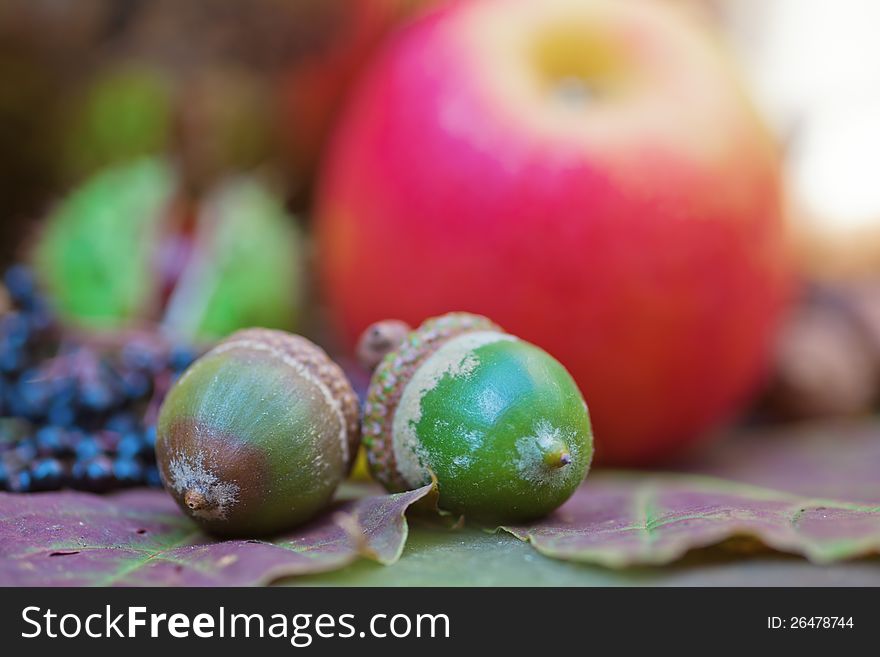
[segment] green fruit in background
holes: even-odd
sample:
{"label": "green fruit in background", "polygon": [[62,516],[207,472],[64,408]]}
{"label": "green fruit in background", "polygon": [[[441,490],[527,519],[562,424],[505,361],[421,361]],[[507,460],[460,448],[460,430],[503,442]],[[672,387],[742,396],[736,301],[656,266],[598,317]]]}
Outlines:
{"label": "green fruit in background", "polygon": [[47,218],[32,254],[35,268],[63,319],[85,328],[114,330],[141,323],[160,324],[170,333],[192,339],[216,339],[244,327],[258,325],[270,328],[293,328],[298,318],[303,275],[300,235],[282,203],[257,177],[247,176],[235,178],[214,189],[200,204],[191,208],[178,193],[179,185],[175,170],[162,160],[148,159],[109,169],[93,176],[59,204]]}
{"label": "green fruit in background", "polygon": [[196,221],[192,253],[171,294],[166,307],[164,325],[175,332],[209,338],[222,337],[238,329],[249,326],[286,329],[296,327],[302,298],[303,270],[302,238],[280,200],[255,177],[244,176],[230,180],[204,200]]}
{"label": "green fruit in background", "polygon": [[69,177],[77,181],[103,167],[165,152],[170,143],[173,108],[173,92],[171,80],[157,68],[135,63],[116,65],[100,71],[72,101],[71,117],[66,125],[64,141],[64,164]]}
{"label": "green fruit in background", "polygon": [[440,508],[480,519],[518,521],[548,514],[568,499],[586,475],[593,453],[591,429],[587,407],[574,381],[563,366],[541,349],[508,334],[484,317],[462,313],[454,313],[426,321],[418,330],[403,336],[398,323],[380,323],[368,329],[361,341],[361,356],[366,366],[375,363],[377,353],[387,352],[372,377],[364,413],[363,433],[372,472],[390,491],[408,490],[431,482],[432,475],[437,478]]}
{"label": "green fruit in background", "polygon": [[179,83],[176,98],[173,151],[180,165],[187,188],[200,194],[231,173],[253,170],[262,164],[273,161],[276,140],[271,109],[271,85],[259,76],[231,67],[207,67],[189,75]]}
{"label": "green fruit in background", "polygon": [[319,348],[300,336],[262,329],[251,329],[235,333],[197,361],[170,391],[162,407],[157,428],[156,457],[164,483],[181,508],[208,532],[229,535],[256,535],[272,533],[304,522],[326,505],[349,470],[359,444],[359,407],[357,398],[341,369]]}
{"label": "green fruit in background", "polygon": [[152,273],[154,252],[161,239],[164,219],[170,208],[175,185],[172,170],[160,160],[145,160],[125,167],[108,170],[92,178],[59,204],[47,219],[33,254],[34,265],[59,313],[74,323],[93,328],[110,329],[119,327],[134,319],[143,317],[145,309],[154,303],[156,293]]}

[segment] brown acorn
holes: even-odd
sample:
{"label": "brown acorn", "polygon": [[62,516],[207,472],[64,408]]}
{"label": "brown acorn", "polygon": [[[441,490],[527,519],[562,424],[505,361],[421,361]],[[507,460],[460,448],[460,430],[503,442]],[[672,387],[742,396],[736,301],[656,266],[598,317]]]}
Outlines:
{"label": "brown acorn", "polygon": [[229,535],[254,535],[271,533],[305,522],[329,502],[338,485],[348,474],[359,445],[359,407],[357,398],[342,370],[318,347],[303,337],[269,329],[249,329],[233,334],[193,364],[170,391],[162,407],[158,423],[156,451],[159,470],[167,489],[185,512],[210,533]]}

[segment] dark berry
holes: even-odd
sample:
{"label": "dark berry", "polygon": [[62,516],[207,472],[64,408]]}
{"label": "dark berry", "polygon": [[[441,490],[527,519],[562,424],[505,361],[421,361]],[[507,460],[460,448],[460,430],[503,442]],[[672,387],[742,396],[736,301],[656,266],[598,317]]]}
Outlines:
{"label": "dark berry", "polygon": [[35,441],[28,439],[20,440],[13,450],[13,458],[19,463],[23,465],[28,464],[36,458],[38,451]]}
{"label": "dark berry", "polygon": [[74,403],[78,396],[78,382],[75,377],[64,375],[60,375],[55,372],[52,372],[50,367],[50,371],[45,374],[50,383],[51,387],[53,401],[57,402]]}
{"label": "dark berry", "polygon": [[28,318],[30,324],[33,331],[38,334],[42,334],[52,327],[55,323],[55,317],[44,301],[37,297],[27,308]]}
{"label": "dark berry", "polygon": [[135,401],[147,397],[150,393],[152,389],[152,385],[150,377],[141,371],[133,370],[128,370],[120,373],[120,384],[122,393],[127,400]]}
{"label": "dark berry", "polygon": [[21,346],[17,346],[8,338],[0,333],[0,373],[13,374],[19,371],[25,366],[26,358]]}
{"label": "dark berry", "polygon": [[116,447],[116,452],[119,457],[128,458],[137,458],[142,452],[147,451],[148,447],[140,434],[131,432],[126,434],[121,438]]}
{"label": "dark berry", "polygon": [[113,464],[113,475],[119,484],[124,486],[135,485],[142,483],[144,479],[144,467],[140,462],[133,458],[120,457],[115,460]]}
{"label": "dark berry", "polygon": [[36,446],[40,454],[46,456],[60,456],[68,454],[71,450],[71,446],[66,431],[60,427],[54,426],[46,426],[39,429],[35,437]]}
{"label": "dark berry", "polygon": [[146,428],[144,432],[144,440],[150,450],[154,450],[156,442],[156,427],[157,426],[153,425]]}
{"label": "dark berry", "polygon": [[22,375],[17,386],[20,405],[19,413],[30,419],[38,419],[44,417],[48,411],[51,401],[51,384],[40,376],[38,372],[32,370]]}
{"label": "dark berry", "polygon": [[72,470],[72,484],[74,488],[96,492],[102,492],[111,488],[113,477],[113,463],[105,456],[98,456],[93,459],[74,463]]}
{"label": "dark berry", "polygon": [[107,454],[116,452],[119,443],[122,437],[117,433],[104,430],[96,433],[96,438],[103,453]]}
{"label": "dark berry", "polygon": [[147,486],[154,487],[164,487],[157,467],[155,466],[148,466],[145,470],[145,474],[144,481]]}
{"label": "dark berry", "polygon": [[105,430],[121,434],[126,434],[137,430],[138,424],[134,416],[128,412],[119,412],[108,419],[104,426]]}
{"label": "dark berry", "polygon": [[88,434],[77,441],[74,447],[76,458],[80,461],[88,461],[98,456],[103,453],[103,449],[96,437]]}
{"label": "dark berry", "polygon": [[179,374],[188,368],[197,358],[198,354],[196,350],[186,345],[175,345],[170,351],[168,358],[168,365],[173,372]]}
{"label": "dark berry", "polygon": [[21,396],[19,386],[15,384],[7,386],[5,393],[5,404],[7,411],[12,417],[23,418],[27,417],[28,406]]}
{"label": "dark berry", "polygon": [[121,357],[122,361],[126,368],[145,373],[155,373],[165,368],[165,360],[160,349],[154,345],[141,341],[133,341],[124,346],[122,350]]}
{"label": "dark berry", "polygon": [[80,390],[79,402],[82,407],[87,410],[99,413],[107,411],[114,405],[114,395],[108,386],[101,382],[95,381],[91,381],[83,384]]}
{"label": "dark berry", "polygon": [[55,490],[61,487],[64,479],[64,469],[61,463],[57,459],[51,458],[47,458],[36,461],[30,468],[31,482],[31,489],[37,491],[44,491]]}
{"label": "dark berry", "polygon": [[28,307],[35,300],[37,289],[35,278],[31,270],[23,265],[16,265],[9,268],[4,275],[4,284],[11,298],[15,304],[24,307]]}
{"label": "dark berry", "polygon": [[32,479],[30,471],[26,469],[22,469],[10,475],[8,488],[13,492],[17,492],[22,493],[32,491]]}
{"label": "dark berry", "polygon": [[31,326],[26,316],[18,312],[4,314],[0,320],[0,335],[14,348],[20,349],[27,345],[31,336]]}
{"label": "dark berry", "polygon": [[76,423],[76,413],[71,402],[64,400],[53,399],[49,407],[46,417],[49,423],[57,427],[70,428]]}
{"label": "dark berry", "polygon": [[66,485],[97,492],[130,485],[162,486],[155,464],[155,428],[144,429],[142,417],[154,418],[151,405],[159,404],[172,379],[180,375],[198,356],[198,351],[183,343],[171,344],[146,334],[130,341],[114,354],[62,336],[48,301],[41,295],[32,270],[19,264],[4,273],[5,286],[14,309],[0,316],[0,429],[0,489],[22,491],[47,491]]}

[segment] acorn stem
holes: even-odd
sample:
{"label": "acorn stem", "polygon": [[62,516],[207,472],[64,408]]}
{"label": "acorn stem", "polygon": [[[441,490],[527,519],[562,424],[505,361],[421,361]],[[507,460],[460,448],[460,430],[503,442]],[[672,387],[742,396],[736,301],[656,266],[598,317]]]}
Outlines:
{"label": "acorn stem", "polygon": [[544,461],[547,466],[553,468],[560,468],[569,464],[572,460],[571,455],[568,449],[565,447],[546,452],[544,456]]}
{"label": "acorn stem", "polygon": [[403,342],[412,329],[407,323],[397,320],[385,320],[373,324],[365,330],[360,339],[357,348],[357,354],[358,360],[363,367],[371,371],[375,369],[388,353],[396,350]]}
{"label": "acorn stem", "polygon": [[204,494],[198,490],[188,489],[184,495],[184,501],[187,507],[192,510],[201,510],[207,508],[207,500]]}

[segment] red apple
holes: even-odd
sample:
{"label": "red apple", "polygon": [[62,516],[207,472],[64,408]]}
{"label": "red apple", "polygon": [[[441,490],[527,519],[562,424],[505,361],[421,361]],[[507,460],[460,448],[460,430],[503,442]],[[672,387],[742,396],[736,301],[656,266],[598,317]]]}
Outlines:
{"label": "red apple", "polygon": [[341,122],[324,169],[318,197],[318,234],[322,277],[336,323],[350,342],[372,321],[392,316],[413,323],[452,309],[484,313],[510,331],[546,349],[566,365],[582,387],[595,421],[599,461],[608,464],[642,464],[670,455],[737,410],[753,390],[764,369],[771,340],[789,292],[788,253],[781,216],[780,170],[776,147],[741,88],[725,54],[706,30],[666,3],[577,0],[480,0],[452,3],[422,17],[389,41],[364,76]]}

